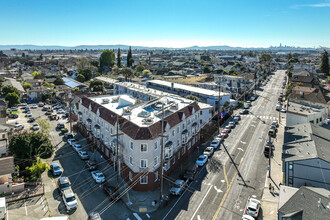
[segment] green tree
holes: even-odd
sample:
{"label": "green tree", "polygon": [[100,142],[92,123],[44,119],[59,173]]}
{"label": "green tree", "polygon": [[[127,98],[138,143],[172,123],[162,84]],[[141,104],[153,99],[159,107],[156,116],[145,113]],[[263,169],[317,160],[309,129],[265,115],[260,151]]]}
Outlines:
{"label": "green tree", "polygon": [[48,82],[44,82],[42,85],[42,86],[49,87],[50,87],[50,84]]}
{"label": "green tree", "polygon": [[39,124],[40,130],[43,134],[48,135],[49,135],[50,123],[48,119],[38,119],[37,122]]}
{"label": "green tree", "polygon": [[110,69],[112,68],[115,62],[115,53],[111,50],[104,50],[101,55],[100,58],[100,66],[103,70],[104,67],[108,67]]}
{"label": "green tree", "polygon": [[121,71],[121,73],[125,78],[126,82],[129,78],[132,78],[134,74],[132,70],[133,69],[127,68],[123,68]]}
{"label": "green tree", "polygon": [[55,85],[64,85],[65,82],[64,81],[61,77],[57,77],[55,81],[54,82]]}
{"label": "green tree", "polygon": [[20,103],[20,99],[19,95],[15,92],[11,93],[9,93],[5,96],[5,100],[9,101],[8,102],[8,107],[12,107]]}
{"label": "green tree", "polygon": [[85,69],[80,69],[79,72],[79,74],[81,74],[85,77],[85,81],[86,81],[90,80],[93,76],[91,69],[87,68],[83,68]]}
{"label": "green tree", "polygon": [[35,79],[44,79],[45,78],[45,74],[43,74],[37,71],[34,71],[32,74],[32,75],[34,78]]}
{"label": "green tree", "polygon": [[51,94],[49,93],[43,93],[41,97],[41,98],[44,103],[47,99],[51,99]]}
{"label": "green tree", "polygon": [[299,61],[297,57],[293,57],[289,59],[288,62],[289,64],[294,63],[300,62]]}
{"label": "green tree", "polygon": [[11,85],[6,85],[2,87],[1,91],[3,96],[5,96],[9,93],[13,93],[20,94],[17,88]]}
{"label": "green tree", "polygon": [[194,101],[200,102],[200,99],[197,97],[192,95],[188,95],[187,97],[186,95],[186,98]]}
{"label": "green tree", "polygon": [[96,60],[91,60],[90,63],[92,66],[97,67],[99,66],[99,62]]}
{"label": "green tree", "polygon": [[141,72],[146,69],[145,68],[143,65],[138,65],[137,67],[136,65],[136,69],[135,67],[136,71]]}
{"label": "green tree", "polygon": [[89,87],[91,91],[96,92],[103,92],[104,90],[104,83],[100,80],[95,80],[91,82]]}
{"label": "green tree", "polygon": [[321,61],[320,68],[321,72],[326,73],[324,74],[328,75],[330,74],[329,69],[329,55],[327,51],[325,49],[321,56]]}
{"label": "green tree", "polygon": [[145,77],[145,76],[149,76],[150,72],[151,74],[150,70],[146,69],[142,71],[142,76]]}
{"label": "green tree", "polygon": [[131,67],[133,63],[132,62],[133,58],[132,60],[132,56],[131,45],[128,50],[127,59],[127,67]]}
{"label": "green tree", "polygon": [[206,64],[203,68],[203,73],[211,73],[211,70],[210,69]]}
{"label": "green tree", "polygon": [[33,87],[30,83],[24,82],[23,85],[23,87],[25,90],[30,89]]}
{"label": "green tree", "polygon": [[78,74],[76,78],[77,81],[81,82],[85,82],[86,81],[85,77],[81,74]]}
{"label": "green tree", "polygon": [[272,72],[271,71],[270,67],[271,69],[272,56],[270,54],[266,53],[265,53],[260,56],[259,57],[259,61],[263,64],[264,64],[265,67],[268,67],[268,73]]}
{"label": "green tree", "polygon": [[120,48],[118,48],[117,55],[117,65],[120,69],[122,67],[121,62],[121,53]]}
{"label": "green tree", "polygon": [[36,182],[34,181],[39,181],[41,177],[41,175],[44,171],[49,169],[49,165],[47,163],[43,163],[41,159],[38,158],[36,162],[32,164],[32,166],[24,168],[28,171],[29,171],[28,178],[25,178],[25,181]]}

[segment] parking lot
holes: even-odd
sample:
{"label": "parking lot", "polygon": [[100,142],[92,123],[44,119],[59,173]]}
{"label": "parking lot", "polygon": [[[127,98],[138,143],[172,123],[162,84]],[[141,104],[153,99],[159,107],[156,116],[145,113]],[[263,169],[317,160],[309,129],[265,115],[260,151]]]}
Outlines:
{"label": "parking lot", "polygon": [[[76,195],[76,198],[78,202],[78,209],[67,212],[57,189],[58,177],[53,177],[50,172],[44,172],[42,176],[42,180],[45,187],[45,197],[47,201],[50,216],[69,215],[71,219],[87,219],[90,212],[95,211],[102,212],[102,219],[126,219],[130,217],[134,218],[125,205],[125,204],[119,201],[110,206],[110,201],[102,188],[101,184],[96,183],[86,165],[86,162],[79,157],[77,152],[67,142],[60,130],[56,128],[57,123],[64,123],[65,127],[69,129],[69,124],[66,119],[60,117],[64,114],[59,114],[60,119],[50,121],[50,127],[49,132],[51,140],[55,148],[55,152],[52,158],[50,158],[46,161],[51,165],[53,163],[57,163],[62,167],[63,171],[62,176],[66,176],[70,180],[72,189]],[[114,171],[112,167],[108,165],[108,162],[101,157],[97,151],[93,151],[91,147],[87,145],[86,140],[80,135],[78,134],[74,137],[77,139],[77,143],[83,145],[83,150],[87,151],[91,159],[96,160],[99,171],[100,170],[105,174],[107,181],[111,181],[115,178]],[[24,125],[24,130],[28,130],[36,122],[29,123],[25,113],[23,113],[23,109],[18,109],[18,113],[19,117],[15,119],[9,119],[8,123],[13,125],[19,123]],[[32,104],[29,105],[32,115],[36,120],[40,119],[47,118],[46,111],[42,111],[42,107],[38,107],[34,109],[31,108]],[[40,212],[40,218],[44,217],[44,213]],[[19,218],[10,218],[14,220]],[[56,113],[55,109],[53,113]]]}

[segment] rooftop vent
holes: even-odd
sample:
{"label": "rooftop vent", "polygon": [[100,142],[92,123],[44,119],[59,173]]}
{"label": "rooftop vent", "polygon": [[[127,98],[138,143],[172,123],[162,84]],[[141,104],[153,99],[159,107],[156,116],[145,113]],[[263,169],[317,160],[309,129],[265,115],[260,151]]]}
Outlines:
{"label": "rooftop vent", "polygon": [[123,109],[123,115],[130,115],[131,113],[131,109],[129,108],[125,108],[127,109]]}
{"label": "rooftop vent", "polygon": [[112,100],[113,103],[119,102],[119,97],[114,97]]}
{"label": "rooftop vent", "polygon": [[105,99],[102,99],[103,104],[105,104],[109,103],[110,100],[107,98],[103,98]]}
{"label": "rooftop vent", "polygon": [[148,117],[150,118],[146,118],[141,121],[145,124],[152,124],[154,120],[152,117]]}
{"label": "rooftop vent", "polygon": [[146,111],[140,111],[142,112],[138,113],[138,117],[141,117],[146,118],[150,117],[151,113]]}

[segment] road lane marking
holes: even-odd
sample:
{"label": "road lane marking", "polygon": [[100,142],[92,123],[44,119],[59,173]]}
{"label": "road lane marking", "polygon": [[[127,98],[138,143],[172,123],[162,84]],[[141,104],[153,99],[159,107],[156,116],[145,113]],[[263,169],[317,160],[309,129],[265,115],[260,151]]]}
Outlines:
{"label": "road lane marking", "polygon": [[215,185],[214,188],[218,193],[223,192],[220,188],[219,190]]}
{"label": "road lane marking", "polygon": [[194,218],[197,212],[205,199],[210,191],[212,187],[213,186],[210,186],[207,192],[204,196],[202,200],[196,210],[191,218],[191,220]]}
{"label": "road lane marking", "polygon": [[200,215],[197,215],[197,219],[199,220],[203,220],[205,219],[201,219]]}
{"label": "road lane marking", "polygon": [[27,217],[28,215],[26,204],[26,200],[24,198],[24,203],[26,215]]}
{"label": "road lane marking", "polygon": [[242,151],[243,152],[245,151],[241,148],[237,148],[237,149]]}
{"label": "road lane marking", "polygon": [[139,220],[143,220],[142,219],[137,213],[133,213],[134,217]]}
{"label": "road lane marking", "polygon": [[229,184],[229,182],[227,177],[225,165],[224,164],[224,169],[223,169],[226,182],[226,186],[228,190]]}
{"label": "road lane marking", "polygon": [[151,218],[149,214],[147,212],[146,216],[149,218]]}

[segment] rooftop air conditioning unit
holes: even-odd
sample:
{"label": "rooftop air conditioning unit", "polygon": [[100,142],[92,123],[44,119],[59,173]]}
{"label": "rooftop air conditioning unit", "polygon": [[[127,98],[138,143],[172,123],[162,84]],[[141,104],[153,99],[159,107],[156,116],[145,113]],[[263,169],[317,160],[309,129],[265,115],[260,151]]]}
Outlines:
{"label": "rooftop air conditioning unit", "polygon": [[102,99],[104,105],[105,104],[109,103],[110,100],[107,98],[103,98],[105,99]]}
{"label": "rooftop air conditioning unit", "polygon": [[150,118],[146,118],[141,121],[145,124],[152,124],[154,120],[153,119],[152,117],[148,117]]}
{"label": "rooftop air conditioning unit", "polygon": [[114,103],[119,101],[119,97],[114,97],[112,100],[113,104]]}

